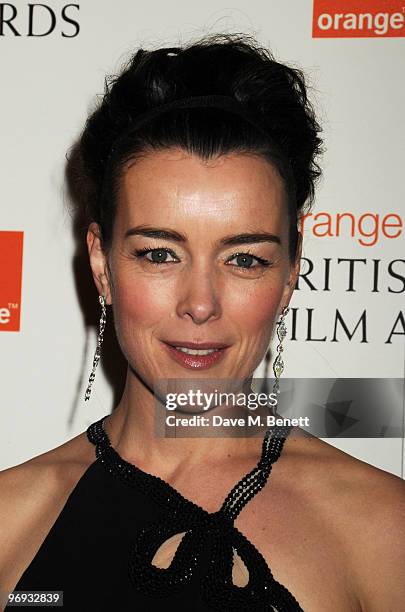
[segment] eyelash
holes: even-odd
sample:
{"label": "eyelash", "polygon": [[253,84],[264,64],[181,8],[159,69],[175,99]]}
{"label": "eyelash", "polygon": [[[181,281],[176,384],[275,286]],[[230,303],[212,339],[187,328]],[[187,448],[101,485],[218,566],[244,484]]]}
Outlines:
{"label": "eyelash", "polygon": [[[172,263],[176,262],[157,262],[146,258],[146,254],[152,252],[160,251],[164,251],[170,254],[173,258],[177,258],[176,254],[170,249],[166,247],[160,247],[150,248],[146,247],[134,251],[134,255],[139,258],[147,259],[148,262],[154,265],[160,265]],[[253,254],[249,250],[247,251],[234,253],[228,260],[228,261],[233,259],[239,256],[247,255],[252,257],[257,260],[262,267],[268,267],[272,265],[271,261]],[[259,266],[244,267],[242,266],[234,266],[240,269],[249,271],[254,269]]]}

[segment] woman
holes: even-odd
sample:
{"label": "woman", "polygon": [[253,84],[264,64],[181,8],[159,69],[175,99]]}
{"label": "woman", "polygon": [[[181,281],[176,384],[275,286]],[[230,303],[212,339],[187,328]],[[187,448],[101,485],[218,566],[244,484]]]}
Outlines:
{"label": "woman", "polygon": [[[188,46],[137,52],[121,75],[108,85],[104,98],[88,120],[79,143],[84,179],[89,189],[87,239],[90,264],[101,305],[99,348],[102,340],[107,307],[111,306],[118,342],[128,364],[124,393],[115,410],[63,445],[0,474],[0,586],[3,591],[62,591],[65,610],[159,610],[168,605],[181,610],[400,611],[405,603],[405,491],[401,479],[363,463],[296,428],[249,437],[159,437],[155,435],[155,385],[158,380],[249,380],[264,357],[276,323],[282,327],[299,269],[301,242],[296,223],[306,204],[311,203],[320,171],[315,159],[321,149],[320,130],[307,96],[303,73],[280,63],[247,36],[214,36]],[[97,350],[86,395],[88,399],[99,355]]]}

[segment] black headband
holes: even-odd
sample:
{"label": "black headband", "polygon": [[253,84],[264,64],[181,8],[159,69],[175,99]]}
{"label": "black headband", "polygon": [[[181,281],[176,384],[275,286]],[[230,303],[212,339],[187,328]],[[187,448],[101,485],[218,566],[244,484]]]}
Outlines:
{"label": "black headband", "polygon": [[[269,138],[269,134],[264,125],[256,120],[251,111],[245,106],[234,98],[227,95],[214,94],[210,95],[194,96],[176,99],[149,109],[141,113],[132,120],[129,129],[127,133],[121,136],[117,140],[124,138],[144,124],[152,120],[163,113],[174,109],[183,108],[220,108],[239,115],[243,117],[255,127]],[[112,148],[113,149],[117,141],[114,141]]]}

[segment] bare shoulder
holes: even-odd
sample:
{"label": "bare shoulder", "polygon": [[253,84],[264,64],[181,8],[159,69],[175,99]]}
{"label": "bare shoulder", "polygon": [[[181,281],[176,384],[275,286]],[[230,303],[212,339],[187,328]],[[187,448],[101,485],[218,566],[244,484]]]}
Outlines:
{"label": "bare shoulder", "polygon": [[[341,524],[347,532],[358,532],[359,537],[369,538],[377,525],[381,527],[389,522],[395,527],[398,534],[405,535],[405,481],[399,477],[360,460],[324,441],[311,436],[310,438],[299,438],[291,440],[290,451],[295,457],[295,467],[299,470],[301,486],[307,487],[316,503],[331,512],[334,507],[333,517],[337,524]],[[374,534],[372,539],[376,538],[381,531],[379,528]],[[296,451],[293,444],[296,443]]]}
{"label": "bare shoulder", "polygon": [[21,574],[32,560],[81,476],[95,459],[94,451],[84,432],[61,445],[29,460],[0,472],[0,590],[13,589]]}
{"label": "bare shoulder", "polygon": [[[401,609],[405,600],[405,481],[399,477],[364,462],[321,440],[315,438],[308,440],[296,440],[297,455],[303,457],[302,465],[306,467],[307,487],[310,492],[316,508],[324,519],[327,529],[334,529],[345,550],[345,561],[363,609],[369,612]],[[289,447],[294,448],[294,439]]]}
{"label": "bare shoulder", "polygon": [[25,496],[31,491],[33,495],[39,497],[49,489],[55,492],[55,487],[63,487],[69,483],[71,477],[75,478],[78,471],[95,459],[94,448],[87,439],[86,433],[83,432],[59,446],[21,463],[0,472],[0,491],[5,494],[0,496],[1,501],[12,500],[16,501],[21,495]]}
{"label": "bare shoulder", "polygon": [[383,610],[400,610],[405,602],[405,482],[399,477],[361,461],[345,459],[348,467],[352,466],[347,475],[341,477],[347,492],[345,496],[350,517],[347,529],[347,540],[353,575],[358,586],[363,608],[369,612]]}

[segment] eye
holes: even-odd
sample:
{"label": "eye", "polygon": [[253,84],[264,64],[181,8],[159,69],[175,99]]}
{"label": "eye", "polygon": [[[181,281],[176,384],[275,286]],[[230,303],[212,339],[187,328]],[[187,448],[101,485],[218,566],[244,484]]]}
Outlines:
{"label": "eye", "polygon": [[[150,248],[137,249],[134,253],[136,257],[145,259],[149,262],[153,264],[160,264],[171,263],[174,261],[178,261],[178,259],[174,252],[170,249],[162,247]],[[167,261],[167,256],[169,255],[175,259]],[[146,256],[150,253],[151,257]]]}
{"label": "eye", "polygon": [[[232,257],[227,260],[227,265],[231,265],[228,263],[236,258],[237,264],[233,267],[243,268],[248,270],[254,268],[270,266],[272,262],[268,260],[248,252],[243,252],[241,253],[235,253]],[[252,265],[253,261],[257,261],[259,265]]]}

